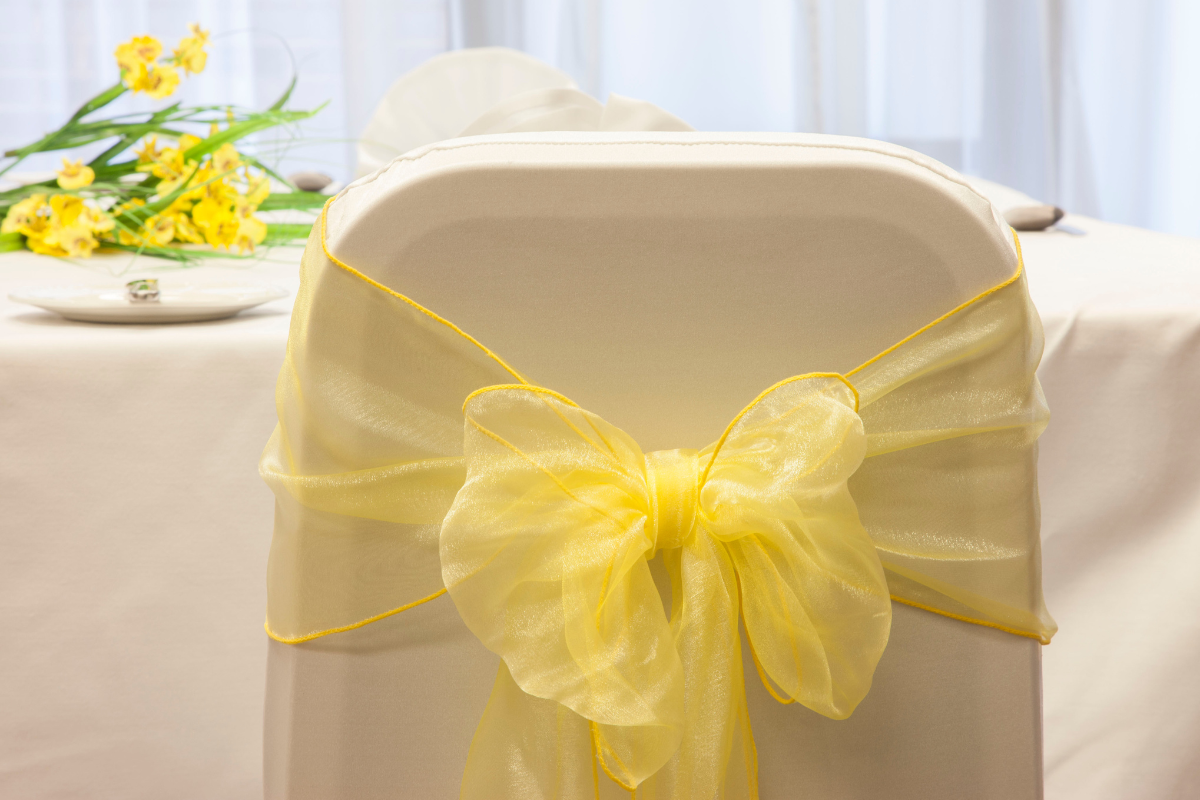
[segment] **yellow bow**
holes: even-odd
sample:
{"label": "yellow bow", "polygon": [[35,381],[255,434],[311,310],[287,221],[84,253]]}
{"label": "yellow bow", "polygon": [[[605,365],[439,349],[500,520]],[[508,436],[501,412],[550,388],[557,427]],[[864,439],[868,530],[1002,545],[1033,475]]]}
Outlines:
{"label": "yellow bow", "polygon": [[[468,627],[504,661],[473,743],[463,784],[463,797],[588,797],[597,789],[594,764],[641,799],[756,796],[754,745],[746,712],[739,623],[741,617],[761,677],[777,700],[800,703],[830,718],[846,718],[866,694],[889,636],[891,613],[888,585],[875,546],[861,523],[846,483],[862,462],[867,446],[855,388],[840,375],[816,374],[786,380],[763,393],[733,421],[718,442],[698,452],[683,450],[643,453],[629,436],[553,391],[526,385],[488,387],[472,394],[464,405],[466,479],[442,525],[440,551],[444,583]],[[659,554],[672,594],[669,620],[650,566]]]}

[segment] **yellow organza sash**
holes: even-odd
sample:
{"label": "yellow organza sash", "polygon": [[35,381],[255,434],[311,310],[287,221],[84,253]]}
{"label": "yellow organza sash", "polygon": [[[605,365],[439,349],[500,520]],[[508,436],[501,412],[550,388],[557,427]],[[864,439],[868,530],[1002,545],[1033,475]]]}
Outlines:
{"label": "yellow organza sash", "polygon": [[[756,761],[745,701],[739,626],[743,624],[760,677],[774,696],[834,718],[846,718],[867,693],[890,629],[892,600],[1047,642],[1056,629],[1041,600],[1035,444],[1048,416],[1034,373],[1042,350],[1041,328],[1020,274],[942,317],[847,375],[815,374],[788,379],[767,390],[733,420],[719,441],[699,451],[642,452],[632,438],[553,391],[529,385],[489,351],[441,318],[338,261],[323,245],[310,244],[278,395],[280,422],[260,465],[278,500],[269,574],[268,632],[277,640],[297,642],[366,624],[448,592],[469,628],[503,661],[471,748],[462,797],[594,797],[597,767],[640,798],[755,797]],[[672,588],[667,610],[652,577],[651,564],[661,563]]]}

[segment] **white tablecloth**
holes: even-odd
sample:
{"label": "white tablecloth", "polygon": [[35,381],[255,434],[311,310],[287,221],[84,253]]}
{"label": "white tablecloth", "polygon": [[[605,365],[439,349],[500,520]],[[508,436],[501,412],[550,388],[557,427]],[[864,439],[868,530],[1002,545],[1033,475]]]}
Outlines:
{"label": "white tablecloth", "polygon": [[1046,796],[1052,800],[1162,800],[1200,796],[1200,617],[1200,430],[1200,241],[1070,217],[1065,222],[1087,233],[1076,237],[1061,232],[1024,235],[1031,293],[1045,322],[1046,348],[1039,372],[1053,417],[1041,443],[1040,474],[1045,594],[1061,631],[1043,652]]}
{"label": "white tablecloth", "polygon": [[156,273],[162,283],[261,282],[289,288],[290,297],[225,321],[175,326],[124,326],[71,323],[35,309],[6,302],[8,293],[19,286],[118,283],[149,273],[135,271],[118,280],[102,270],[126,266],[127,258],[94,258],[86,269],[26,253],[0,255],[0,524],[0,798],[110,798],[124,800],[261,798],[261,739],[265,668],[265,567],[272,526],[273,497],[257,475],[256,462],[275,421],[273,394],[298,277],[299,250],[275,251],[268,262],[246,269],[212,267]]}
{"label": "white tablecloth", "polygon": [[[263,585],[272,514],[272,497],[256,476],[256,460],[274,423],[273,387],[286,340],[289,298],[226,322],[184,326],[126,327],[67,323],[32,309],[0,301],[0,755],[0,798],[253,798],[261,795],[261,726],[265,650]],[[1062,631],[1044,652],[1046,792],[1050,800],[1200,797],[1200,689],[1192,666],[1200,661],[1200,579],[1200,412],[1200,242],[1068,216],[1084,236],[1057,232],[1023,235],[1031,291],[1045,321],[1047,344],[1041,375],[1054,418],[1042,442],[1041,471],[1046,596]],[[26,284],[105,281],[104,275],[25,254],[0,255],[0,296]],[[274,251],[273,260],[246,270],[214,267],[159,275],[166,281],[260,280],[296,288],[296,251]]]}

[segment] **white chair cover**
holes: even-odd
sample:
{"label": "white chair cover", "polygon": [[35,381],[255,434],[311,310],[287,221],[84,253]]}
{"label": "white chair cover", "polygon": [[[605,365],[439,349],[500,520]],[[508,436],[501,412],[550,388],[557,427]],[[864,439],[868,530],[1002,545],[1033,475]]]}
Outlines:
{"label": "white chair cover", "polygon": [[396,157],[417,147],[456,136],[471,122],[503,100],[530,90],[575,87],[574,81],[566,73],[518,51],[499,46],[451,51],[430,59],[396,80],[380,102],[360,139],[356,175],[361,176],[375,171]]}
{"label": "white chair cover", "polygon": [[[760,134],[560,133],[482,137],[436,144],[348,187],[329,210],[328,245],[341,261],[457,323],[542,385],[554,387],[628,431],[648,450],[708,442],[751,397],[781,378],[808,371],[845,371],[1012,274],[1017,260],[1009,232],[987,200],[942,165],[899,147],[838,137]],[[1036,641],[896,605],[891,639],[869,696],[849,720],[832,721],[798,706],[777,706],[754,678],[747,682],[762,797],[1037,798],[1041,796],[1040,652]],[[489,695],[498,662],[462,624],[446,597],[371,624],[297,645],[270,642],[264,776],[267,798],[456,797],[473,732]]]}

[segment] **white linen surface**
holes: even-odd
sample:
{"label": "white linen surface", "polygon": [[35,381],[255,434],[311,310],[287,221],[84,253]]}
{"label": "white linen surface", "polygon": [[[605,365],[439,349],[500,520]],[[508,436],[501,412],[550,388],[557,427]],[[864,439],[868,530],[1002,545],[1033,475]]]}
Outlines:
{"label": "white linen surface", "polygon": [[[224,321],[178,326],[96,325],[67,322],[46,312],[6,301],[17,287],[69,284],[116,284],[149,274],[139,270],[119,279],[26,252],[0,256],[0,496],[0,798],[212,799],[261,797],[261,737],[265,666],[265,572],[274,500],[257,475],[257,459],[275,423],[273,395],[298,278],[299,251],[275,251],[272,260],[249,269],[211,267],[156,273],[165,288],[178,283],[261,282],[289,288],[291,296]],[[129,257],[93,258],[89,267],[124,267]]]}
{"label": "white linen surface", "polygon": [[[287,334],[289,298],[223,322],[181,326],[98,326],[65,321],[0,299],[0,642],[0,796],[27,798],[249,798],[261,796],[261,728],[266,640],[261,628],[272,503],[254,468],[274,422],[273,389]],[[1200,790],[1200,690],[1193,674],[1200,652],[1200,579],[1200,418],[1193,399],[1200,394],[1200,242],[1068,215],[1064,223],[1086,234],[1051,232],[1022,234],[1031,291],[1044,319],[1047,345],[1041,375],[1053,416],[1041,449],[1045,591],[1061,632],[1044,651],[1046,796],[1052,800],[1195,797]],[[22,253],[0,256],[0,294],[35,284],[119,282],[99,273]],[[276,250],[270,262],[246,270],[220,266],[158,274],[164,282],[263,281],[295,289],[297,253]]]}

